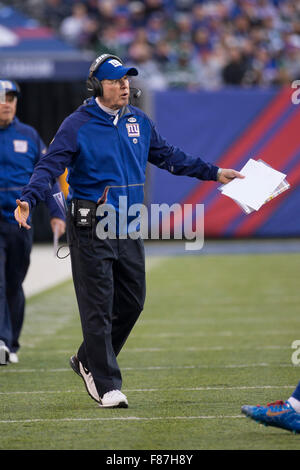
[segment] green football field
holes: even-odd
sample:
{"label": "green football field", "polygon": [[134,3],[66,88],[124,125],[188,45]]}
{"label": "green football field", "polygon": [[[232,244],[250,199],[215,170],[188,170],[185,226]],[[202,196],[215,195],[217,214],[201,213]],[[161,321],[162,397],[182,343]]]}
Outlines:
{"label": "green football field", "polygon": [[69,368],[69,357],[74,354],[81,340],[81,329],[72,283],[68,282],[28,299],[25,325],[23,330],[19,364],[0,367],[1,438],[0,449],[64,449],[135,450],[272,449],[300,449],[300,436],[283,430],[262,426],[244,417],[240,410],[243,404],[262,404],[280,399],[287,399],[300,379],[300,366],[292,365],[292,342],[300,339],[300,254],[269,254],[265,255],[236,255],[180,256],[169,258],[147,259],[147,298],[144,311],[119,357],[123,378],[123,390],[129,401],[129,409],[102,409],[87,395],[82,380]]}

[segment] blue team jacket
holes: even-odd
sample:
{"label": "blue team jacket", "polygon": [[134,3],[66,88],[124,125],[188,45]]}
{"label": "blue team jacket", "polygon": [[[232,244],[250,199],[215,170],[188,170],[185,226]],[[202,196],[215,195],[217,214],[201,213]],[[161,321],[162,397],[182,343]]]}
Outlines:
{"label": "blue team jacket", "polygon": [[56,178],[68,168],[68,182],[71,188],[73,197],[98,202],[112,204],[118,212],[119,196],[127,196],[128,205],[143,203],[146,165],[148,161],[176,175],[184,175],[198,178],[204,180],[216,180],[218,167],[204,161],[199,157],[195,158],[175,147],[168,144],[165,139],[161,137],[150,118],[139,109],[130,105],[121,109],[117,125],[114,124],[109,114],[105,113],[98,105],[95,98],[91,98],[64,120],[50,146],[46,155],[42,157],[35,169],[29,185],[24,188],[21,199],[27,201],[32,208],[43,196],[49,182]]}
{"label": "blue team jacket", "polygon": [[[16,199],[20,198],[23,187],[27,185],[30,179],[36,165],[43,153],[46,153],[45,145],[34,128],[21,122],[16,116],[11,123],[6,127],[0,127],[0,218],[11,223],[17,223],[14,218],[14,211],[16,207]],[[48,187],[43,198],[47,204],[51,217],[55,217],[64,218],[59,207],[55,201]],[[53,186],[53,193],[61,191],[57,183]]]}

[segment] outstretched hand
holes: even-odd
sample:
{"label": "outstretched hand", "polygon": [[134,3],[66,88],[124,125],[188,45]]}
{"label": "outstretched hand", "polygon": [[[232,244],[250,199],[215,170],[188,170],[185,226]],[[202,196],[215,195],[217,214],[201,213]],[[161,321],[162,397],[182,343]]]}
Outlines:
{"label": "outstretched hand", "polygon": [[18,199],[16,200],[17,206],[17,207],[14,212],[14,215],[16,220],[19,224],[20,228],[22,226],[28,230],[32,227],[26,223],[29,216],[30,211],[29,209],[29,205],[26,201],[22,201]]}
{"label": "outstretched hand", "polygon": [[244,178],[246,177],[239,172],[235,170],[231,169],[222,169],[219,175],[218,176],[218,181],[223,184],[226,184],[231,181],[235,178]]}

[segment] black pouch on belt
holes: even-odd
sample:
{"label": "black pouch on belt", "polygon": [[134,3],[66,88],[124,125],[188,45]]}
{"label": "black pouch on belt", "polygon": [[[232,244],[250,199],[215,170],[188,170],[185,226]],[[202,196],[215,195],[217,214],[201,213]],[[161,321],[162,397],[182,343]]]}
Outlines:
{"label": "black pouch on belt", "polygon": [[95,220],[96,214],[96,208],[97,208],[96,204],[92,201],[87,200],[73,199],[71,202],[71,213],[76,227],[80,227],[91,228]]}

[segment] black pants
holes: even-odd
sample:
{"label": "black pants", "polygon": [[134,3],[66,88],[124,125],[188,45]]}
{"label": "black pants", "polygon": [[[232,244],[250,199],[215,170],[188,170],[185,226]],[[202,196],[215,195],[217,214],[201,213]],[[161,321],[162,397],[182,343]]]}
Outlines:
{"label": "black pants", "polygon": [[95,233],[95,228],[76,228],[70,216],[68,222],[68,234],[70,246],[73,280],[80,314],[83,336],[83,341],[78,351],[78,358],[91,372],[100,397],[106,392],[116,389],[120,390],[122,383],[121,373],[116,359],[143,308],[145,297],[145,259],[143,241],[129,239],[98,239]]}
{"label": "black pants", "polygon": [[11,352],[16,352],[19,348],[19,338],[23,324],[24,319],[25,299],[22,284],[25,278],[30,262],[30,255],[32,247],[32,230],[28,231],[24,228],[19,228],[18,224],[14,223],[9,223],[1,219],[0,224],[0,339],[4,341]]}

